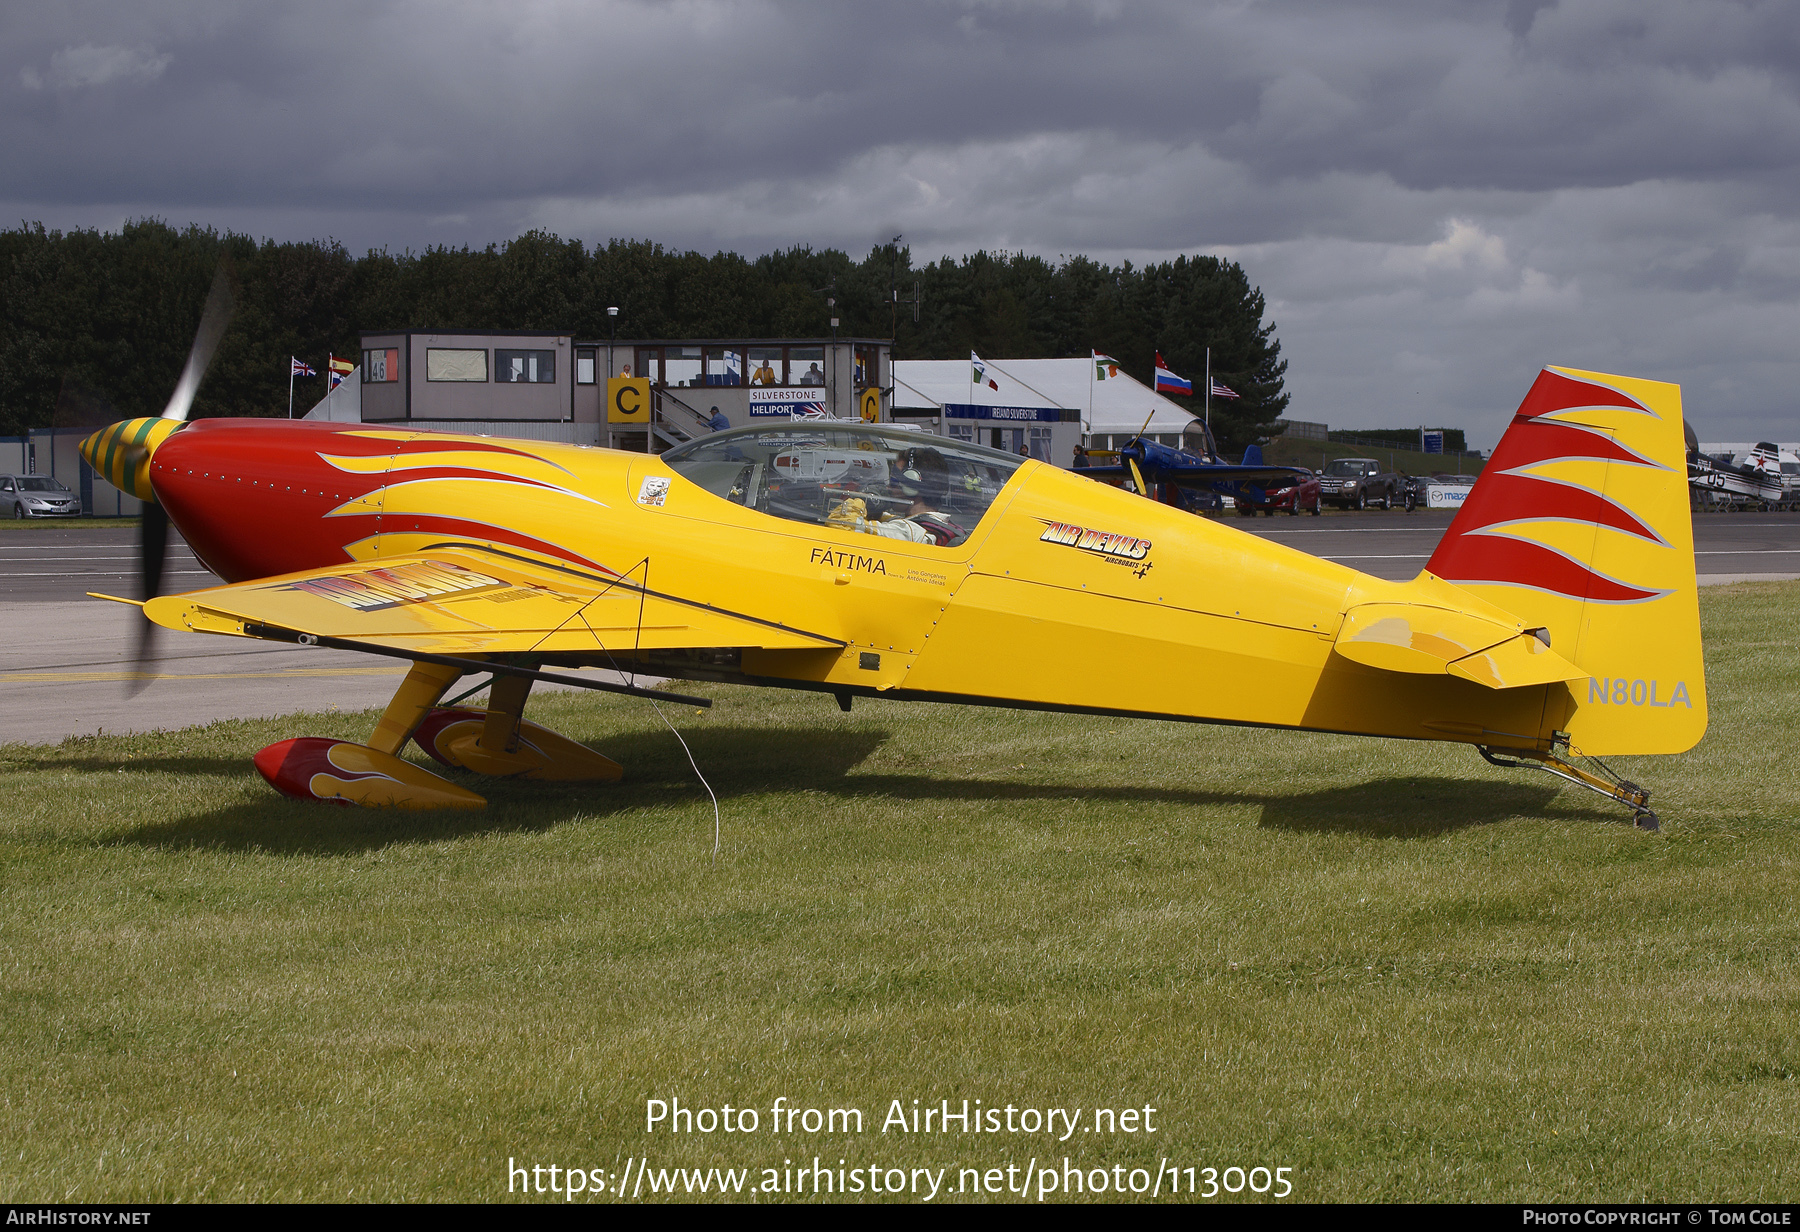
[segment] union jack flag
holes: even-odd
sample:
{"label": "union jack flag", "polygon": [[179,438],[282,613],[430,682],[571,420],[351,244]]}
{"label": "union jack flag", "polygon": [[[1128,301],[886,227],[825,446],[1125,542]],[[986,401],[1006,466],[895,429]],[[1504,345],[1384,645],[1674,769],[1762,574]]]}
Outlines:
{"label": "union jack flag", "polygon": [[316,371],[311,366],[291,356],[291,376],[316,376]]}

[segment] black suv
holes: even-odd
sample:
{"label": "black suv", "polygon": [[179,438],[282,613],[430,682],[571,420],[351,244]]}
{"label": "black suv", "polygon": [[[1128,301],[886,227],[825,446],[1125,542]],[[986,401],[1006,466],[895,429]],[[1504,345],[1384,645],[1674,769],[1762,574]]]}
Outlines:
{"label": "black suv", "polygon": [[1324,502],[1341,508],[1362,510],[1376,504],[1385,509],[1391,509],[1398,503],[1404,503],[1406,494],[1403,478],[1395,472],[1383,472],[1378,461],[1370,458],[1338,458],[1328,463],[1320,475],[1321,497]]}

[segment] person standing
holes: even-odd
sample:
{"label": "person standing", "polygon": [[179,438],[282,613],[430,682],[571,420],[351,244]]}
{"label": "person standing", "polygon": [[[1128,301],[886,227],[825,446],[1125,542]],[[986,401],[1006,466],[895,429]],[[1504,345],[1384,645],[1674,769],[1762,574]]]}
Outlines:
{"label": "person standing", "polygon": [[711,431],[718,432],[730,429],[730,422],[717,405],[711,407],[711,413],[708,425]]}

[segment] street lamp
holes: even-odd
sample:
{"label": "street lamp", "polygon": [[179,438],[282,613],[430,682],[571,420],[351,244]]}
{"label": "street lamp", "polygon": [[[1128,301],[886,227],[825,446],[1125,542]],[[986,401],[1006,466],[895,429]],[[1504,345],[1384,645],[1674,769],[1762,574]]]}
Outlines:
{"label": "street lamp", "polygon": [[[615,306],[607,306],[606,313],[609,319],[609,335],[607,373],[607,380],[601,384],[604,391],[608,389],[615,372],[614,363],[614,347],[616,340],[616,323],[619,313],[619,308]],[[610,424],[610,410],[602,416],[609,421],[606,438],[609,447],[615,447],[617,442]],[[608,394],[603,392],[603,408],[607,405]]]}

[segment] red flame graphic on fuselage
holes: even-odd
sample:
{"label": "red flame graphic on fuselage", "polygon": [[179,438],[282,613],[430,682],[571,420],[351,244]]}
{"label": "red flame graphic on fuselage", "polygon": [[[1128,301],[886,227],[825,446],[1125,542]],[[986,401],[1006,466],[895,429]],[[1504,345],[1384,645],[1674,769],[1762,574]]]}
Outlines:
{"label": "red flame graphic on fuselage", "polygon": [[[486,441],[423,436],[406,441],[367,435],[365,425],[221,419],[196,421],[174,435],[152,456],[152,485],[179,531],[207,565],[230,583],[339,564],[349,558],[346,547],[382,529],[375,514],[335,512],[387,485],[464,476],[544,487],[540,482],[498,470],[485,474],[467,466],[423,467],[386,474],[349,472],[326,461],[324,456],[371,457],[457,452],[535,458],[530,452]],[[406,529],[512,545],[596,569],[604,567],[565,547],[479,518],[486,509],[470,509],[467,517],[410,513],[390,520]]]}

